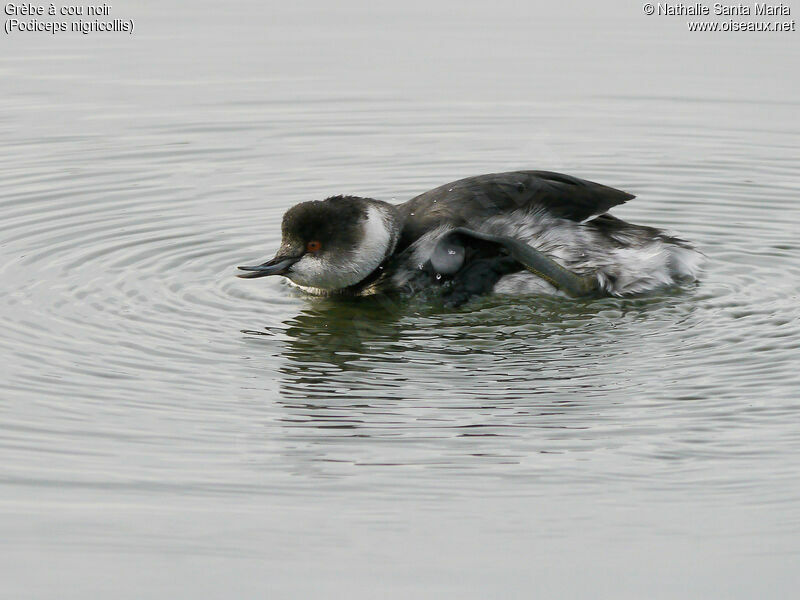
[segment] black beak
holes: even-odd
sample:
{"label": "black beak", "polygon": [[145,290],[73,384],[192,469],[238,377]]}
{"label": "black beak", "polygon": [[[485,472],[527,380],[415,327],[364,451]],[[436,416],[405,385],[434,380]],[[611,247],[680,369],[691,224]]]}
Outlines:
{"label": "black beak", "polygon": [[241,278],[257,278],[272,275],[284,275],[293,264],[300,260],[303,256],[277,256],[272,259],[258,266],[239,266],[238,269],[248,272],[236,275]]}

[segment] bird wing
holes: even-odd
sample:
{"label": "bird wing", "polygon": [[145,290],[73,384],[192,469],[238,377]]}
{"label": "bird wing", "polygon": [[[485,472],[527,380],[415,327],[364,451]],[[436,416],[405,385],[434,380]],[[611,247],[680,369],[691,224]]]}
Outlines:
{"label": "bird wing", "polygon": [[482,175],[467,178],[444,185],[424,193],[397,207],[404,220],[404,226],[400,241],[399,248],[408,246],[426,232],[438,226],[448,224],[454,227],[475,226],[484,219],[522,209],[547,211],[554,216],[580,222],[604,213],[613,207],[626,202],[636,196],[617,189],[579,178],[552,172],[531,170]]}
{"label": "bird wing", "polygon": [[[548,282],[555,287],[574,297],[593,295],[599,290],[597,277],[578,275],[545,254],[522,241],[511,237],[493,235],[460,227],[449,231],[439,238],[430,259],[433,272],[454,277],[454,284],[460,279],[475,291],[488,292],[503,275],[514,272],[523,268]],[[467,271],[480,271],[480,276],[476,279],[475,274]]]}

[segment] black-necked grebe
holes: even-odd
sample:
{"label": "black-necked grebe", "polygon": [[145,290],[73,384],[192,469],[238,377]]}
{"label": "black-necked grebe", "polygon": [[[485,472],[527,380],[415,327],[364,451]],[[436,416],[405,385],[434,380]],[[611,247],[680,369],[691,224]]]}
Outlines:
{"label": "black-necked grebe", "polygon": [[547,171],[518,171],[467,178],[435,188],[400,205],[355,196],[334,196],[322,201],[303,202],[289,209],[282,220],[282,243],[274,258],[260,266],[240,267],[244,279],[280,274],[305,291],[317,295],[359,295],[395,291],[411,293],[439,288],[447,304],[459,305],[476,295],[490,293],[562,293],[572,296],[595,295],[633,295],[696,279],[704,257],[692,244],[656,228],[631,224],[610,215],[606,211],[635,197],[631,194],[586,180]]}

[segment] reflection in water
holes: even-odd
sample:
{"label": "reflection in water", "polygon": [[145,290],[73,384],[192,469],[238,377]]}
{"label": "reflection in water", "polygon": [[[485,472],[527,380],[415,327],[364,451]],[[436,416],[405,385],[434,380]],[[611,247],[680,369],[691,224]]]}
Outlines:
{"label": "reflection in water", "polygon": [[[500,596],[520,593],[514,574],[530,572],[558,589],[575,582],[575,566],[639,577],[642,587],[621,597],[651,597],[678,569],[709,584],[689,596],[708,597],[735,573],[758,573],[739,596],[757,596],[765,579],[792,595],[800,533],[797,349],[800,345],[797,78],[785,76],[798,48],[793,36],[686,37],[681,26],[620,9],[621,18],[577,22],[569,37],[533,2],[513,20],[494,3],[454,3],[452,9],[363,8],[347,1],[313,16],[302,3],[245,3],[250,19],[202,1],[191,15],[161,3],[138,3],[142,38],[17,36],[4,48],[0,130],[6,152],[0,184],[0,355],[0,528],[6,553],[0,576],[6,597],[57,597],[69,589],[78,598],[141,595],[141,573],[163,578],[163,597],[211,595],[314,597],[325,583],[400,582],[402,596],[469,597],[479,576]],[[454,312],[412,302],[310,300],[270,280],[258,285],[236,279],[234,266],[277,248],[282,214],[297,202],[350,192],[399,202],[458,176],[521,168],[552,168],[635,192],[639,198],[613,211],[627,221],[672,228],[708,253],[708,269],[696,287],[639,299],[571,301],[548,298],[486,298]],[[273,591],[276,576],[287,581],[320,584],[307,593]],[[718,44],[743,51],[727,64],[707,49]],[[642,24],[675,35],[657,47]],[[211,591],[200,573],[231,573]],[[531,44],[551,49],[563,68],[556,69]],[[591,598],[598,586],[561,595]],[[433,588],[437,569],[453,588]],[[328,16],[348,5],[332,28]],[[596,61],[615,67],[602,77]]]}
{"label": "reflection in water", "polygon": [[322,299],[293,319],[285,322],[284,333],[287,339],[284,356],[290,364],[281,371],[288,375],[301,375],[304,370],[327,366],[342,370],[364,370],[368,368],[360,359],[366,355],[379,355],[388,360],[392,355],[402,352],[404,348],[397,344],[401,338],[401,322],[407,306],[391,297],[374,297],[334,300]]}
{"label": "reflection in water", "polygon": [[[528,430],[556,431],[596,429],[603,421],[597,410],[614,410],[627,394],[646,393],[649,380],[632,381],[626,361],[643,342],[632,343],[638,328],[667,327],[692,318],[691,292],[677,290],[672,294],[625,300],[609,298],[577,301],[548,297],[517,298],[498,296],[484,298],[456,312],[413,301],[400,302],[384,297],[336,300],[306,299],[309,305],[282,325],[245,333],[280,340],[280,367],[276,369],[281,398],[275,401],[285,413],[281,419],[292,441],[313,444],[314,451],[304,459],[327,461],[333,451],[339,462],[358,462],[358,452],[348,456],[341,437],[355,436],[393,440],[403,437],[432,441],[445,437],[498,437],[526,440]],[[509,457],[502,446],[483,448],[488,454]],[[544,441],[542,451],[559,451]],[[408,456],[411,465],[420,458]],[[463,456],[451,463],[463,464]],[[398,465],[407,460],[394,457]],[[274,352],[272,344],[264,350]]]}

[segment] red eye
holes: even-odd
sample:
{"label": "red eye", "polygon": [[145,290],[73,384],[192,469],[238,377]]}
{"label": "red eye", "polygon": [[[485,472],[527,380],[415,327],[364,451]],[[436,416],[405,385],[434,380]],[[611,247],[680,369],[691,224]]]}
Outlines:
{"label": "red eye", "polygon": [[307,243],[306,248],[308,252],[315,252],[319,251],[321,247],[321,243],[320,242],[316,240],[312,240]]}

